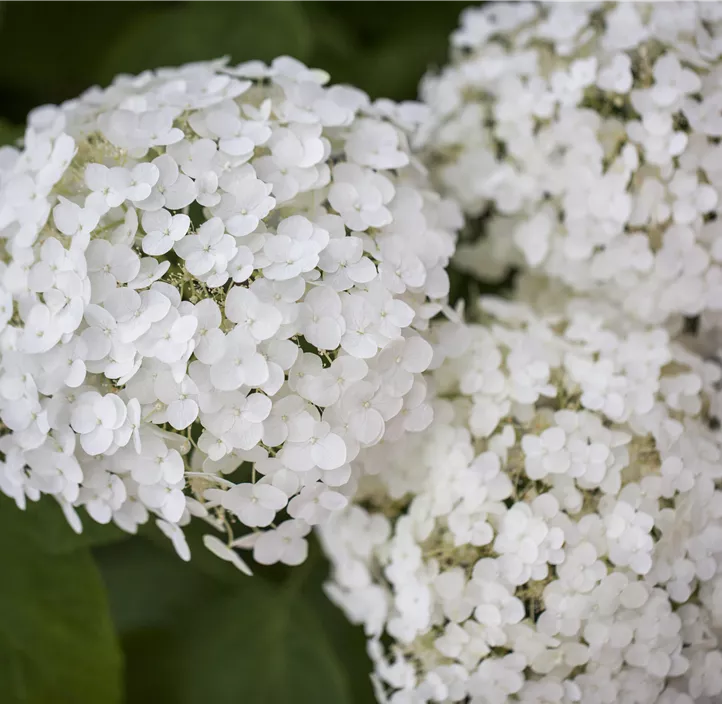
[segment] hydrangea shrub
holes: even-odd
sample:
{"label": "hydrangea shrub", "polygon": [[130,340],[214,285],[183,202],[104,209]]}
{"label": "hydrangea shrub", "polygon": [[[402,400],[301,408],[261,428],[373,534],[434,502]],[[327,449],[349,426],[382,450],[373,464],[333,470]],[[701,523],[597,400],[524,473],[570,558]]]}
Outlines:
{"label": "hydrangea shrub", "polygon": [[[326,591],[368,635],[378,699],[391,704],[443,702],[551,704],[683,704],[719,702],[722,695],[722,653],[717,634],[722,623],[722,492],[719,487],[722,446],[719,430],[719,367],[688,352],[660,329],[647,331],[573,307],[564,315],[538,315],[522,304],[488,299],[483,323],[455,330],[447,322],[433,332],[451,357],[432,373],[435,418],[427,432],[368,451],[368,472],[353,503],[320,530],[335,570]],[[373,475],[383,453],[384,469]]]}
{"label": "hydrangea shrub", "polygon": [[422,139],[432,171],[440,184],[462,204],[470,219],[468,238],[458,249],[457,266],[485,279],[500,280],[512,268],[537,271],[562,282],[574,292],[606,297],[629,314],[654,324],[701,316],[703,328],[718,330],[722,303],[722,240],[718,218],[722,185],[719,168],[722,132],[720,74],[722,6],[718,3],[518,3],[491,3],[467,9],[452,39],[452,62],[422,81],[421,94],[435,115]]}
{"label": "hydrangea shrub", "polygon": [[[206,537],[207,548],[248,572],[235,547],[252,548],[258,562],[297,564],[306,557],[308,530],[345,506],[359,473],[351,467],[361,448],[373,446],[385,435],[424,428],[430,420],[422,373],[431,362],[432,348],[418,333],[443,306],[450,285],[444,268],[454,250],[459,211],[429,188],[424,170],[410,156],[409,137],[418,119],[418,108],[383,101],[372,104],[362,90],[327,84],[329,76],[283,56],[268,66],[256,61],[233,67],[221,60],[117,78],[108,89],[92,88],[76,100],[36,109],[30,116],[22,147],[0,149],[0,421],[0,489],[21,507],[47,493],[59,502],[76,531],[81,529],[78,507],[102,524],[111,521],[131,533],[153,516],[184,559],[190,557],[181,527],[196,515],[223,531]],[[238,536],[238,525],[254,530]]]}

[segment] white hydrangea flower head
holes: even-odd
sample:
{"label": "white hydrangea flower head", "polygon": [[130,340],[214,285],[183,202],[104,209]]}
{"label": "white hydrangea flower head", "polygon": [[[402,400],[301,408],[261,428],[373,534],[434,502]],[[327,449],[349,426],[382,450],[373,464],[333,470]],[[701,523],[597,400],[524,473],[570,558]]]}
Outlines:
{"label": "white hydrangea flower head", "polygon": [[[353,503],[321,528],[322,543],[334,566],[327,592],[354,622],[365,626],[379,701],[391,704],[454,702],[505,704],[715,703],[722,700],[722,434],[719,429],[719,366],[688,353],[661,328],[637,328],[635,323],[610,322],[590,308],[575,303],[564,315],[536,314],[522,304],[490,299],[483,301],[484,325],[433,324],[431,333],[451,355],[430,374],[435,418],[426,432],[380,443],[364,456],[367,469]],[[384,471],[373,474],[384,457]]]}
{"label": "white hydrangea flower head", "polygon": [[[268,66],[254,61],[234,67],[218,60],[117,78],[108,89],[94,88],[64,105],[40,107],[30,115],[22,148],[0,149],[0,418],[2,422],[0,488],[20,505],[52,494],[78,531],[80,506],[98,523],[114,522],[130,533],[153,516],[185,560],[190,555],[181,530],[194,514],[227,533],[205,541],[208,549],[247,571],[234,547],[252,547],[258,562],[296,564],[305,558],[309,528],[345,506],[358,475],[351,467],[360,451],[377,443],[387,433],[421,428],[430,421],[422,373],[432,361],[432,348],[419,333],[444,305],[449,286],[446,269],[462,214],[430,188],[424,171],[410,156],[409,135],[418,121],[412,107],[372,102],[359,89],[327,85],[328,75],[283,56]],[[233,535],[239,524],[256,531],[250,537]]]}
{"label": "white hydrangea flower head", "polygon": [[601,294],[645,322],[660,323],[701,316],[705,326],[719,329],[722,297],[722,171],[718,165],[722,156],[722,88],[722,6],[716,2],[654,3],[501,3],[467,9],[451,39],[453,60],[442,72],[425,77],[420,90],[432,113],[422,140],[433,173],[445,191],[459,200],[469,217],[468,239],[458,247],[457,266],[485,279],[499,280],[512,269],[533,270],[558,279],[577,293]]}

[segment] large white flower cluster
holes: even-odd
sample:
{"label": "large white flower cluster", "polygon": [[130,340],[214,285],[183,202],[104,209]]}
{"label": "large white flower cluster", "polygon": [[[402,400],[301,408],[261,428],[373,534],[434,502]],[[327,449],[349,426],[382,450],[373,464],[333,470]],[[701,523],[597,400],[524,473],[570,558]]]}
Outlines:
{"label": "large white flower cluster", "polygon": [[[722,700],[722,500],[722,434],[718,431],[720,367],[690,354],[660,329],[648,331],[606,321],[587,306],[573,305],[564,316],[537,316],[521,304],[487,300],[485,324],[456,329],[448,322],[432,330],[441,349],[452,355],[430,378],[435,390],[435,420],[425,433],[373,447],[364,458],[369,472],[362,480],[356,501],[320,529],[324,544],[335,566],[328,593],[368,635],[379,701],[394,704],[465,702],[472,704],[713,704]],[[383,457],[383,471],[373,476]]]}
{"label": "large white flower cluster", "polygon": [[[459,212],[429,189],[423,170],[410,159],[407,134],[415,119],[415,107],[371,102],[362,91],[342,86],[326,87],[327,74],[281,57],[268,66],[254,61],[233,68],[220,61],[118,77],[108,89],[91,89],[75,101],[37,109],[30,116],[23,147],[0,150],[0,418],[2,422],[0,488],[21,506],[45,493],[56,498],[77,530],[81,505],[99,523],[112,521],[132,533],[153,514],[185,559],[189,553],[180,527],[193,515],[205,517],[228,535],[207,538],[208,548],[246,570],[231,546],[252,546],[259,563],[303,561],[308,529],[345,505],[352,488],[350,464],[362,448],[376,444],[388,429],[402,430],[428,422],[422,373],[431,362],[432,348],[417,332],[440,310],[449,287],[445,267],[454,249]],[[256,531],[236,542],[233,528],[239,523]]]}
{"label": "large white flower cluster", "polygon": [[432,170],[447,192],[456,197],[473,220],[468,227],[470,240],[458,248],[457,265],[484,278],[499,279],[512,267],[537,270],[562,281],[574,291],[604,295],[644,321],[655,323],[703,314],[703,326],[722,328],[722,223],[716,218],[722,210],[722,86],[722,4],[714,2],[529,3],[491,3],[465,11],[460,28],[452,35],[453,61],[441,73],[425,78],[421,93],[435,115],[424,138]]}

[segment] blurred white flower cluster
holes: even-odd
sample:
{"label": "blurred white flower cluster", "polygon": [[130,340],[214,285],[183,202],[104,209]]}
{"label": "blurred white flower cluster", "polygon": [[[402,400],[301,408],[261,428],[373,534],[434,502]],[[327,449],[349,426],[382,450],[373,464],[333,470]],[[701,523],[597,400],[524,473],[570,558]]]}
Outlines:
{"label": "blurred white flower cluster", "polygon": [[662,329],[642,331],[573,305],[565,315],[541,316],[520,303],[488,299],[480,323],[466,328],[447,323],[433,326],[432,336],[450,357],[430,376],[435,417],[427,432],[372,448],[364,455],[367,469],[354,504],[319,529],[334,570],[328,593],[368,635],[378,700],[392,704],[444,702],[550,704],[713,704],[722,700],[722,651],[717,635],[722,627],[722,441],[718,428],[720,368],[686,351]]}
{"label": "blurred white flower cluster", "polygon": [[[208,520],[225,534],[205,538],[208,549],[248,571],[233,547],[252,548],[257,562],[296,564],[306,558],[308,530],[345,506],[356,482],[351,464],[361,449],[431,422],[421,373],[431,364],[432,348],[418,333],[443,306],[450,284],[445,270],[462,220],[458,208],[429,189],[424,172],[410,156],[407,135],[415,110],[383,102],[372,105],[363,91],[341,86],[326,87],[327,74],[282,57],[267,66],[256,61],[233,67],[218,61],[117,78],[108,89],[91,89],[75,101],[36,109],[30,116],[22,148],[0,149],[0,421],[0,489],[21,507],[47,493],[60,503],[73,527],[80,531],[79,506],[99,523],[113,522],[131,534],[152,515],[186,560],[190,554],[181,528],[194,515]],[[255,531],[239,538],[234,531],[240,524]]]}
{"label": "blurred white flower cluster", "polygon": [[716,704],[722,700],[722,374],[722,227],[719,223],[722,145],[722,5],[715,3],[491,3],[466,11],[452,39],[452,63],[422,82],[422,96],[430,111],[415,140],[438,187],[461,204],[468,218],[455,260],[458,269],[495,283],[520,270],[513,302],[485,298],[472,325],[435,321],[425,335],[437,352],[428,377],[435,420],[425,433],[387,439],[358,458],[364,469],[353,503],[319,530],[334,567],[327,593],[367,632],[378,700],[392,704],[467,702],[471,704]]}
{"label": "blurred white flower cluster", "polygon": [[700,315],[703,329],[722,328],[722,197],[722,62],[722,4],[716,2],[592,3],[541,3],[491,3],[467,10],[452,38],[452,64],[422,81],[422,95],[434,115],[422,138],[438,182],[461,203],[471,218],[483,218],[484,239],[472,222],[468,240],[458,248],[457,266],[486,279],[499,280],[512,268],[542,272],[577,292],[604,296],[644,322],[661,323]]}

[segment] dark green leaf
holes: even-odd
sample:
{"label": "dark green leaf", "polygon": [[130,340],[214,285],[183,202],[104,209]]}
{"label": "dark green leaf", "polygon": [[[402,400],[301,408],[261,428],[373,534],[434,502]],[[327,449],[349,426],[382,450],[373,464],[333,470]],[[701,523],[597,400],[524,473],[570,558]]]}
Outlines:
{"label": "dark green leaf", "polygon": [[342,664],[324,630],[324,626],[298,588],[298,579],[293,579],[280,588],[264,583],[259,579],[249,579],[243,588],[202,610],[189,625],[186,637],[181,636],[177,643],[188,665],[182,669],[186,678],[177,704],[199,704],[203,701],[212,701],[216,704],[234,704],[245,701],[257,704],[315,704],[319,702],[349,704],[353,702],[351,689]]}
{"label": "dark green leaf", "polygon": [[228,55],[235,62],[254,59],[269,61],[284,53],[303,60],[310,55],[312,36],[301,4],[292,2],[214,3],[199,1],[184,3],[169,10],[161,10],[143,18],[113,45],[103,66],[103,79],[108,80],[120,72],[136,73],[146,69],[180,64],[191,61],[212,59]]}
{"label": "dark green leaf", "polygon": [[35,516],[20,511],[7,501],[0,503],[0,563],[3,569],[0,584],[0,690],[3,704],[117,704],[121,699],[121,661],[101,580],[87,548],[61,555],[50,553],[44,548],[39,529],[31,526]]}
{"label": "dark green leaf", "polygon": [[361,627],[353,626],[342,612],[328,599],[323,590],[323,584],[328,576],[329,566],[326,560],[319,555],[314,558],[315,552],[321,550],[317,545],[313,545],[310,559],[316,560],[302,588],[307,607],[313,611],[313,618],[323,625],[324,633],[343,667],[352,695],[352,704],[372,704],[376,701],[371,684],[370,675],[373,666],[366,652],[367,640]]}
{"label": "dark green leaf", "polygon": [[251,579],[234,570],[235,580],[213,577],[140,537],[122,544],[103,547],[95,551],[110,593],[112,611],[122,637],[126,662],[127,704],[155,704],[159,701],[177,704],[299,704],[332,702],[336,704],[373,704],[374,700],[368,677],[370,663],[365,652],[365,638],[361,630],[349,625],[344,615],[329,603],[320,588],[328,566],[314,547],[306,565],[274,573],[274,581],[266,579],[266,568],[256,568],[259,574]]}
{"label": "dark green leaf", "polygon": [[[208,534],[219,535],[213,528],[199,520],[191,522],[184,530],[187,542],[191,551],[192,559],[187,567],[192,571],[196,571],[212,579],[233,587],[237,586],[240,580],[246,577],[230,564],[211,554],[203,544],[202,539],[203,535]],[[141,534],[162,550],[180,561],[176,554],[171,541],[152,523],[141,527]]]}
{"label": "dark green leaf", "polygon": [[[176,659],[177,637],[188,617],[198,609],[225,596],[230,590],[229,586],[197,570],[180,559],[173,550],[162,550],[155,542],[143,537],[136,537],[122,543],[102,546],[93,551],[108,590],[112,616],[120,636],[125,658],[125,688],[127,704],[176,704],[180,685]],[[243,577],[236,572],[236,580]]]}
{"label": "dark green leaf", "polygon": [[[112,615],[117,629],[122,636],[138,629],[155,628],[172,624],[175,617],[180,614],[185,614],[192,605],[216,598],[228,591],[228,587],[199,572],[183,561],[172,551],[164,551],[145,538],[136,537],[122,543],[99,547],[94,550],[95,558],[108,589]],[[236,580],[244,577],[236,572]]]}
{"label": "dark green leaf", "polygon": [[112,524],[104,525],[99,524],[86,515],[84,511],[79,512],[83,526],[83,532],[77,535],[69,525],[58,504],[51,497],[43,496],[39,502],[29,502],[25,511],[20,511],[11,500],[0,494],[0,512],[12,512],[13,518],[19,529],[24,532],[26,540],[31,540],[40,548],[51,553],[62,553],[71,552],[83,547],[115,542],[126,540],[130,536]]}

